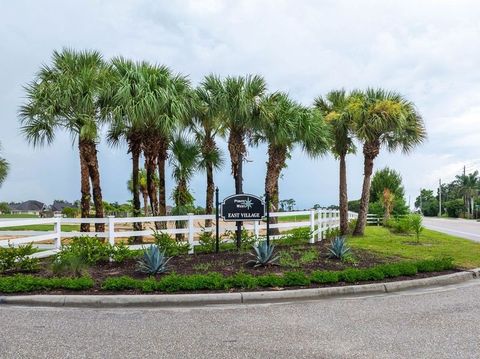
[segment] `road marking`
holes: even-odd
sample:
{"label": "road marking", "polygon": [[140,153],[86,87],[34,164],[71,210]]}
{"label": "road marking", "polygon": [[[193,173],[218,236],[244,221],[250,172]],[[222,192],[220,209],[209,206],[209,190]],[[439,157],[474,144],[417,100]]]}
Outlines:
{"label": "road marking", "polygon": [[431,228],[443,230],[466,235],[477,237],[479,237],[480,239],[480,235],[478,234],[467,232],[466,232],[455,230],[448,228],[436,226],[428,224],[427,223],[427,227],[431,227]]}

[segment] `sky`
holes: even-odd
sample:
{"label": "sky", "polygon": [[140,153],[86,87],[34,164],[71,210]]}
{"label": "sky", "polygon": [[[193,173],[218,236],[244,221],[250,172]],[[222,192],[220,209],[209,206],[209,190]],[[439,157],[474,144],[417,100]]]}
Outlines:
{"label": "sky", "polygon": [[[426,124],[429,139],[408,156],[383,150],[375,162],[376,170],[388,166],[402,173],[407,199],[413,203],[421,187],[435,188],[440,178],[445,182],[450,181],[466,167],[467,172],[480,168],[480,2],[457,0],[346,1],[342,0],[309,1],[305,0],[197,1],[133,1],[119,0],[49,1],[0,0],[0,139],[3,155],[11,164],[11,171],[0,191],[0,201],[19,201],[34,199],[49,203],[56,199],[74,200],[80,198],[80,174],[77,148],[68,134],[60,132],[50,147],[32,148],[19,133],[18,109],[24,100],[23,86],[32,80],[41,66],[50,63],[52,51],[64,48],[99,50],[107,60],[117,55],[166,65],[188,76],[195,86],[206,74],[231,75],[260,74],[264,76],[271,92],[281,90],[305,105],[311,105],[315,97],[340,88],[348,90],[379,87],[399,92],[415,103]],[[330,156],[312,160],[298,149],[293,152],[280,182],[280,199],[294,198],[299,209],[309,208],[317,203],[324,206],[338,203],[338,162]],[[131,163],[125,147],[111,148],[102,138],[98,149],[104,200],[124,202],[130,198],[126,185],[130,173]],[[266,147],[249,148],[244,178],[244,189],[246,193],[263,194],[266,159]],[[363,170],[361,150],[347,158],[349,199],[360,198]],[[225,142],[219,141],[227,160],[224,169],[215,174],[222,198],[234,191]],[[199,172],[190,184],[198,204],[204,203],[205,175]],[[166,190],[170,193],[174,184],[169,172]]]}

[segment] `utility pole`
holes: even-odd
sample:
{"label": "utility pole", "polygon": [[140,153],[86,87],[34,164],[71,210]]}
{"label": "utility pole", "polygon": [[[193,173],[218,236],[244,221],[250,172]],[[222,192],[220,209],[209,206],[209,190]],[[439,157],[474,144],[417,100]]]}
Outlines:
{"label": "utility pole", "polygon": [[438,216],[441,217],[442,215],[442,188],[441,179],[439,179],[439,209]]}

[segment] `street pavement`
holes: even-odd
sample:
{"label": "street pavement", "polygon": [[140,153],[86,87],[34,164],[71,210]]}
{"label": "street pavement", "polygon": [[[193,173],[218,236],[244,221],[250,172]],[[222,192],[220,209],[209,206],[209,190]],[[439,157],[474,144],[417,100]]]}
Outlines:
{"label": "street pavement", "polygon": [[472,220],[445,218],[428,217],[424,217],[423,223],[426,228],[430,229],[444,233],[480,242],[480,222]]}
{"label": "street pavement", "polygon": [[139,309],[33,308],[0,305],[0,323],[3,333],[0,342],[0,358],[7,358],[480,358],[480,307],[477,302],[480,297],[480,279],[462,283],[445,287],[417,289],[411,291],[361,297],[333,298],[314,301],[255,305],[217,306],[197,308]]}

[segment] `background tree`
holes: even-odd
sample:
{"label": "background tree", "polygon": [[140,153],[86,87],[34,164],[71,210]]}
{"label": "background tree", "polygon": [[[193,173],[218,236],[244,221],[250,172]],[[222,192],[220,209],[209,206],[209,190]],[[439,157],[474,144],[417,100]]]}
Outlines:
{"label": "background tree", "polygon": [[[221,104],[222,103],[225,120],[223,124],[226,131],[228,131],[228,149],[230,154],[232,174],[235,182],[235,194],[243,193],[243,163],[247,150],[245,141],[255,127],[259,111],[258,106],[262,98],[266,92],[266,82],[261,76],[255,75],[256,76],[249,75],[245,77],[227,77],[223,83]],[[242,222],[240,221],[235,223],[237,227],[236,231],[237,247],[240,248],[242,226]]]}
{"label": "background tree", "polygon": [[[291,99],[284,93],[273,93],[263,99],[259,106],[260,110],[259,122],[252,138],[253,144],[268,143],[268,157],[265,181],[265,193],[270,193],[270,211],[279,211],[279,179],[288,159],[295,145],[299,145],[312,157],[326,152],[329,143],[328,134],[321,118],[314,117],[321,114],[303,107]],[[270,223],[275,224],[279,220],[273,216]],[[279,235],[279,230],[274,228],[271,233]]]}
{"label": "background tree", "polygon": [[[89,217],[90,207],[90,180],[92,187],[96,218],[104,218],[104,213],[96,144],[99,138],[98,123],[99,108],[98,99],[108,77],[105,64],[99,52],[93,51],[77,51],[65,49],[60,52],[54,51],[52,59],[52,64],[43,66],[30,84],[25,87],[27,102],[21,107],[20,112],[23,133],[29,142],[36,146],[53,143],[57,129],[65,129],[78,143],[80,158],[81,180],[81,214],[83,218]],[[104,224],[95,224],[96,231],[104,231]],[[83,223],[80,231],[89,231],[89,224]]]}
{"label": "background tree", "polygon": [[340,225],[340,231],[342,235],[347,234],[349,229],[348,222],[348,198],[347,181],[346,158],[347,154],[354,153],[356,149],[354,144],[353,123],[351,113],[349,106],[349,95],[343,90],[336,90],[328,93],[325,98],[321,97],[317,97],[314,102],[314,106],[322,113],[328,126],[332,142],[331,151],[334,156],[339,159],[339,203]]}
{"label": "background tree", "polygon": [[421,213],[425,216],[438,216],[438,210],[439,206],[438,201],[434,194],[432,190],[425,189],[421,189],[420,194],[415,200],[415,208],[419,209]]}
{"label": "background tree", "polygon": [[[0,187],[4,182],[8,174],[10,166],[6,159],[0,156]],[[0,146],[0,151],[1,149],[1,144]]]}
{"label": "background tree", "polygon": [[357,92],[352,95],[352,108],[354,116],[354,126],[356,137],[362,142],[364,159],[364,177],[357,224],[354,231],[354,235],[363,235],[366,224],[369,205],[371,180],[374,162],[382,147],[386,147],[390,152],[399,148],[405,153],[409,153],[413,148],[423,142],[426,137],[426,131],[421,117],[416,110],[413,103],[407,100],[398,93],[390,92],[380,89],[369,89],[364,92]]}
{"label": "background tree", "polygon": [[[133,216],[137,217],[141,215],[139,174],[140,164],[140,158],[142,151],[142,141],[144,128],[143,115],[141,108],[141,104],[143,100],[142,94],[139,90],[142,85],[141,63],[135,63],[129,60],[119,57],[113,59],[109,69],[110,73],[108,85],[104,87],[101,98],[101,104],[103,116],[110,126],[107,136],[108,142],[115,146],[123,142],[127,142],[128,150],[132,157],[131,192],[133,196]],[[134,230],[142,230],[142,226],[141,222],[133,222]],[[137,237],[137,242],[141,240],[141,237]]]}
{"label": "background tree", "polygon": [[[222,84],[220,78],[209,74],[195,90],[193,104],[193,116],[190,124],[190,128],[194,135],[197,143],[201,146],[199,168],[205,171],[207,184],[206,189],[205,214],[213,214],[215,182],[214,181],[214,170],[218,170],[222,168],[224,164],[223,156],[216,143],[215,137],[222,129]],[[212,221],[207,219],[205,222],[205,227],[211,227]]]}
{"label": "background tree", "polygon": [[[139,170],[138,177],[138,187],[141,194],[143,198],[143,204],[144,216],[148,216],[149,215],[148,208],[149,207],[148,202],[148,194],[147,179],[147,175],[145,169],[144,170],[143,168]],[[133,192],[133,179],[131,179],[127,182],[127,186],[130,192]],[[155,174],[154,180],[156,184],[157,183],[156,185],[158,185],[158,178]]]}
{"label": "background tree", "polygon": [[[172,139],[170,145],[170,155],[169,163],[172,168],[172,175],[176,183],[172,196],[175,206],[175,214],[186,214],[194,208],[194,198],[189,189],[189,183],[198,168],[200,157],[200,148],[195,142],[188,139],[182,134],[176,134]],[[177,221],[177,228],[184,228],[186,222],[182,221]],[[177,235],[177,239],[182,239],[184,235]]]}
{"label": "background tree", "polygon": [[459,175],[455,176],[455,181],[459,188],[459,191],[463,197],[467,216],[469,218],[473,217],[474,209],[474,200],[478,195],[480,188],[480,179],[478,175],[479,172],[477,170],[472,173]]}

